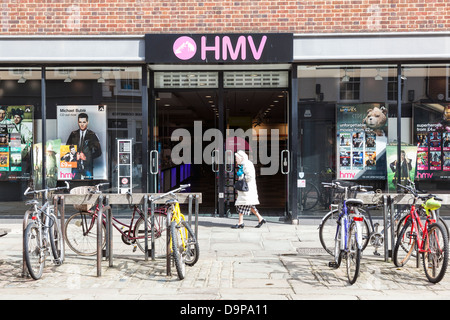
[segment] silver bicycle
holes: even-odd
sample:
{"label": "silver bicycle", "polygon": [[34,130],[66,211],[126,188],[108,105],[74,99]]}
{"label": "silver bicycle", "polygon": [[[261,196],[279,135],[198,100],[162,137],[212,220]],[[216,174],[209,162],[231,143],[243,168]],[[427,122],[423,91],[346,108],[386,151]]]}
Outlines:
{"label": "silver bicycle", "polygon": [[38,200],[35,198],[26,202],[26,204],[31,206],[26,215],[32,219],[27,225],[23,234],[24,240],[24,256],[27,268],[29,273],[33,279],[37,280],[41,278],[45,264],[46,257],[50,255],[50,247],[53,258],[53,263],[60,266],[64,260],[64,240],[62,236],[61,228],[54,212],[54,206],[49,202],[48,197],[49,192],[69,189],[69,185],[66,181],[66,187],[49,188],[40,190],[32,190],[29,186],[24,193],[25,196],[32,194],[35,196],[42,193],[45,204],[40,205]]}

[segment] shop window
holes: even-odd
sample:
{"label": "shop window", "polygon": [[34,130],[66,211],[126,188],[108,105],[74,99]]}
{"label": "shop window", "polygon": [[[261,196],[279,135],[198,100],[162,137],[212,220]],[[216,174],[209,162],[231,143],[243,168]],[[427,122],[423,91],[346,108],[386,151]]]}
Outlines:
{"label": "shop window", "polygon": [[[47,68],[46,78],[47,86],[47,140],[52,142],[56,157],[55,172],[55,183],[67,180],[71,181],[71,186],[92,184],[99,180],[106,180],[110,182],[110,192],[121,192],[126,189],[135,192],[141,191],[142,163],[141,155],[142,145],[142,131],[141,68],[117,66],[111,67],[82,66],[80,67],[63,67]],[[83,121],[87,126],[87,130],[83,137],[79,134]],[[76,156],[71,156],[72,149]],[[124,171],[123,166],[128,166]]]}
{"label": "shop window", "polygon": [[388,77],[387,88],[387,100],[390,101],[395,101],[397,100],[398,90],[398,78],[396,77]]}
{"label": "shop window", "polygon": [[356,74],[359,69],[350,69],[344,68],[344,76],[340,79],[339,94],[339,101],[360,101],[361,81],[361,77]]}

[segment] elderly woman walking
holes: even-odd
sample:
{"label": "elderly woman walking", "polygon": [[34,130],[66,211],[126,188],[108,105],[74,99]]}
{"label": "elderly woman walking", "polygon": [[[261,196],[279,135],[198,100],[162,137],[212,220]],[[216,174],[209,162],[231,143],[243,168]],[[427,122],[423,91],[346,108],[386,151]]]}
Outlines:
{"label": "elderly woman walking", "polygon": [[244,215],[249,215],[251,211],[258,219],[258,224],[255,228],[260,228],[266,221],[259,213],[255,206],[259,204],[256,182],[256,178],[255,169],[253,163],[249,160],[247,155],[244,151],[241,150],[235,153],[236,164],[240,167],[237,174],[240,180],[244,178],[248,185],[248,191],[237,191],[238,195],[235,203],[236,209],[239,215],[239,223],[235,225],[231,228],[237,229],[245,227],[243,221]]}

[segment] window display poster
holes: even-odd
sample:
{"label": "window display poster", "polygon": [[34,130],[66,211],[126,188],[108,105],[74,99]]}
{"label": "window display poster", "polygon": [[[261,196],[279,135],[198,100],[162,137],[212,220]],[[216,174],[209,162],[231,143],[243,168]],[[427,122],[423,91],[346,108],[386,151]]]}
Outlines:
{"label": "window display poster", "polygon": [[107,117],[106,106],[102,105],[65,105],[63,106],[57,106],[57,128],[58,136],[61,140],[61,148],[59,151],[61,155],[60,162],[58,169],[58,180],[105,180],[108,178],[107,173]]}
{"label": "window display poster", "polygon": [[417,178],[425,180],[435,180],[450,179],[450,111],[450,107],[439,104],[433,104],[431,105],[423,104],[415,106],[414,121],[414,126],[415,132],[414,136],[417,147]]}
{"label": "window display poster", "polygon": [[[400,184],[406,185],[408,181],[414,182],[415,177],[416,173],[416,163],[419,167],[418,160],[420,159],[416,158],[418,148],[415,146],[401,146],[400,175]],[[397,150],[397,145],[393,145],[391,146],[387,146],[386,150],[387,154],[387,160],[388,166],[387,170],[388,192],[396,192],[397,188],[397,183],[398,179],[395,175],[397,168],[397,157],[398,159]]]}
{"label": "window display poster", "polygon": [[386,176],[386,156],[387,134],[387,108],[381,103],[370,103],[365,104],[337,104],[337,179],[355,180],[357,179],[380,180],[384,180]]}
{"label": "window display poster", "polygon": [[[45,153],[46,159],[46,179],[47,187],[51,188],[56,187],[58,178],[59,157],[59,153],[61,142],[59,138],[54,140],[48,140],[46,143],[46,149]],[[34,188],[38,189],[42,188],[42,143],[38,143],[33,145],[33,172]]]}
{"label": "window display poster", "polygon": [[33,139],[33,106],[29,105],[24,105],[20,106],[0,106],[0,181],[15,180],[21,178],[28,179],[30,176],[30,152]]}

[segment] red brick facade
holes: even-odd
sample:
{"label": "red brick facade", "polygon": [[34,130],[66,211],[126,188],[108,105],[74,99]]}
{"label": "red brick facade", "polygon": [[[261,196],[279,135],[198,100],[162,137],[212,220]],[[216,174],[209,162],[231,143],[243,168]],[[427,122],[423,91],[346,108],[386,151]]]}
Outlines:
{"label": "red brick facade", "polygon": [[427,32],[450,31],[450,1],[446,0],[320,0],[298,1],[228,0],[211,2],[200,0],[77,0],[70,1],[57,0],[3,0],[0,4],[0,35],[141,35],[147,33],[191,33],[274,32],[309,33],[399,32]]}

